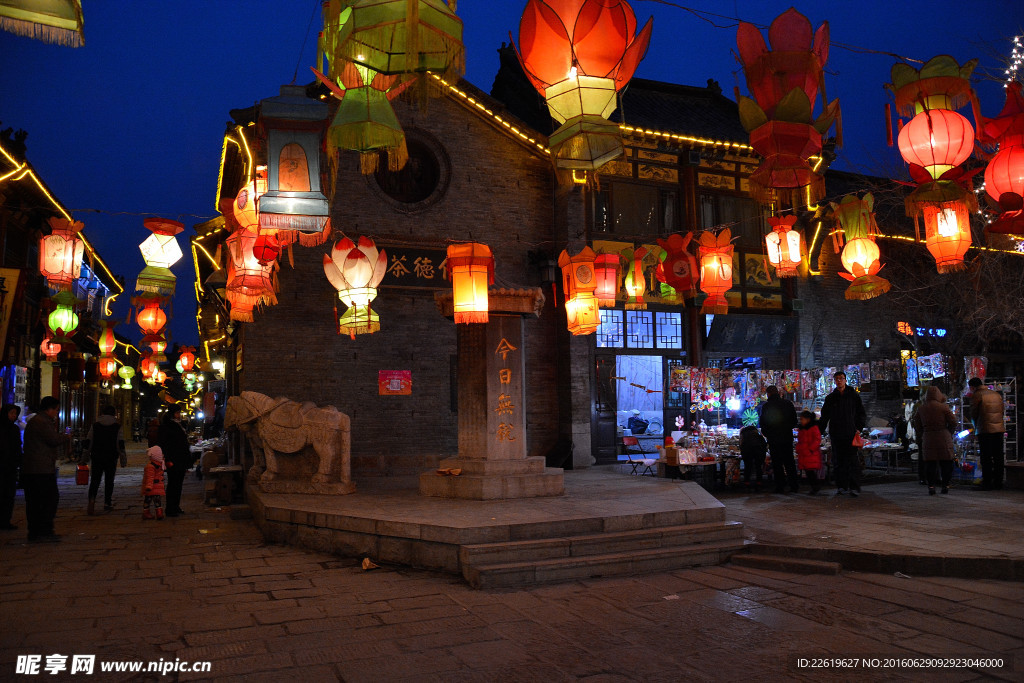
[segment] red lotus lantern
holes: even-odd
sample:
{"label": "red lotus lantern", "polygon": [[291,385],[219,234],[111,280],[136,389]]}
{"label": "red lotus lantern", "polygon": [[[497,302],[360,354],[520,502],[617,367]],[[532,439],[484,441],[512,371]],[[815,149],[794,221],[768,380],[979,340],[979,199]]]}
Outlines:
{"label": "red lotus lantern", "polygon": [[898,144],[901,155],[907,162],[924,168],[934,180],[938,180],[943,174],[966,161],[972,154],[974,146],[974,129],[967,119],[955,111],[941,110],[924,111],[917,115],[899,132]]}
{"label": "red lotus lantern", "polygon": [[619,287],[619,282],[618,278],[621,259],[620,255],[615,253],[598,254],[595,259],[595,271],[597,285],[595,291],[600,308],[615,308]]}
{"label": "red lotus lantern", "polygon": [[645,247],[637,247],[627,258],[629,265],[623,283],[627,296],[625,306],[626,310],[646,310],[647,304],[644,297],[647,293],[647,280],[644,270],[643,261],[649,252]]}
{"label": "red lotus lantern", "polygon": [[134,298],[132,302],[138,309],[136,320],[141,330],[147,335],[155,335],[160,333],[167,324],[167,315],[162,309],[163,298],[156,295],[143,295]]}
{"label": "red lotus lantern", "polygon": [[835,244],[838,252],[841,242],[841,236],[845,237],[846,243],[842,249],[841,260],[848,273],[838,273],[842,277],[851,282],[845,293],[846,300],[865,300],[879,296],[890,290],[890,283],[877,275],[881,268],[880,259],[880,252],[875,240],[877,228],[873,211],[873,195],[869,192],[861,199],[854,195],[846,195],[838,204],[832,203],[833,210],[842,233],[837,232]]}
{"label": "red lotus lantern", "polygon": [[78,235],[84,226],[81,222],[52,217],[49,220],[51,234],[41,237],[39,253],[39,270],[51,287],[58,289],[69,289],[73,282],[79,278],[84,249],[84,242]]}
{"label": "red lotus lantern", "polygon": [[111,378],[117,370],[118,366],[117,360],[111,356],[104,355],[99,358],[97,366],[98,372],[103,379],[107,380]]}
{"label": "red lotus lantern", "polygon": [[699,277],[697,262],[695,257],[689,250],[689,245],[693,237],[693,232],[685,235],[674,234],[665,239],[657,239],[657,244],[665,250],[665,256],[655,271],[656,278],[678,292],[685,294],[694,292],[698,283]]}
{"label": "red lotus lantern", "polygon": [[790,277],[795,276],[802,261],[802,235],[792,228],[798,218],[794,215],[780,217],[776,216],[767,218],[772,230],[765,238],[768,261],[775,269],[779,277]]}
{"label": "red lotus lantern", "polygon": [[195,354],[195,348],[190,346],[181,347],[179,359],[181,366],[183,372],[190,372],[195,366],[196,357]]}
{"label": "red lotus lantern", "polygon": [[52,336],[47,335],[39,346],[41,351],[48,361],[55,361],[60,355],[62,348],[61,344],[54,341]]}
{"label": "red lotus lantern", "polygon": [[1022,83],[1015,82],[1008,84],[1006,103],[998,116],[985,122],[981,130],[987,142],[998,143],[999,149],[989,162],[985,172],[985,188],[987,195],[997,202],[1003,213],[999,218],[987,226],[987,232],[1024,235],[1024,97]]}
{"label": "red lotus lantern", "polygon": [[702,308],[703,314],[724,314],[728,312],[728,303],[724,295],[732,286],[732,268],[733,250],[731,231],[727,228],[721,231],[717,236],[710,232],[703,232],[699,239],[698,255],[700,262],[701,274],[700,287],[708,296]]}
{"label": "red lotus lantern", "polygon": [[823,179],[809,163],[810,156],[821,153],[823,138],[840,114],[838,99],[826,104],[822,87],[822,113],[814,119],[814,107],[829,49],[829,27],[826,21],[814,33],[809,19],[791,7],[773,21],[768,32],[771,46],[769,50],[759,29],[750,23],[740,22],[737,33],[737,43],[748,86],[755,99],[740,96],[738,100],[741,123],[751,136],[751,145],[763,158],[750,180],[752,194],[767,199],[774,195],[792,204],[811,204],[824,193]]}
{"label": "red lotus lantern", "polygon": [[447,250],[447,264],[453,286],[454,322],[459,323],[485,323],[489,320],[488,285],[494,282],[494,259],[488,246],[477,243],[451,244]]}
{"label": "red lotus lantern", "polygon": [[597,298],[594,293],[597,285],[594,267],[596,255],[590,247],[586,247],[578,254],[572,257],[565,249],[559,256],[558,264],[562,271],[568,331],[575,335],[585,335],[593,333],[600,324],[600,317]]}
{"label": "red lotus lantern", "polygon": [[520,43],[517,53],[527,77],[546,101],[552,117],[563,125],[549,137],[552,154],[558,168],[594,170],[623,153],[617,124],[606,120],[616,108],[616,93],[626,85],[646,52],[650,40],[652,19],[636,34],[636,17],[630,5],[623,0],[528,0],[520,23]]}

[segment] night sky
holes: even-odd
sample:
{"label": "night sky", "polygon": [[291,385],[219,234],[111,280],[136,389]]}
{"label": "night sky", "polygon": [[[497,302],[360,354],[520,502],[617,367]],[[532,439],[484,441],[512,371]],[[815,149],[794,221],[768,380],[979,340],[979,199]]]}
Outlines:
{"label": "night sky", "polygon": [[[136,245],[149,234],[142,226],[144,216],[157,215],[181,220],[188,227],[178,239],[187,256],[174,268],[179,283],[169,335],[173,343],[197,343],[192,266],[187,247],[191,226],[215,216],[215,191],[222,137],[229,110],[278,93],[279,84],[291,82],[298,62],[298,83],[310,82],[320,21],[319,0],[177,0],[173,2],[89,0],[84,3],[86,46],[77,49],[55,46],[0,32],[0,126],[27,129],[28,159],[59,198],[74,214],[114,271],[124,275],[130,291],[115,304],[115,318],[124,319],[136,275],[144,264]],[[1014,35],[1024,28],[1024,3],[1017,0],[883,2],[866,0],[797,5],[815,25],[829,20],[833,44],[825,76],[828,96],[841,98],[846,142],[834,167],[879,174],[891,173],[902,165],[897,151],[885,147],[884,106],[892,56],[842,50],[837,43],[924,60],[946,52],[959,61],[980,57],[978,90],[984,114],[995,115],[1003,105],[1002,87],[998,81]],[[735,85],[748,95],[735,56],[735,27],[718,28],[686,11],[651,0],[632,1],[641,24],[652,14],[655,18],[651,47],[636,76],[700,86],[715,78],[731,98]],[[518,41],[518,22],[525,0],[461,0],[457,12],[464,22],[468,80],[488,92],[498,66],[497,49],[511,31]],[[792,3],[772,0],[728,2],[689,0],[689,7],[731,15],[765,26]],[[135,325],[117,330],[138,338]],[[714,18],[720,26],[733,22]]]}

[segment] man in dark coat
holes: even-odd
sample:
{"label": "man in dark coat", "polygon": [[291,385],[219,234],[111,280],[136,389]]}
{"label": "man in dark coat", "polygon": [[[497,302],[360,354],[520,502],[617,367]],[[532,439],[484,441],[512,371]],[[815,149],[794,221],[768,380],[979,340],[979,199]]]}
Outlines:
{"label": "man in dark coat", "polygon": [[838,495],[848,493],[855,498],[860,493],[859,477],[858,447],[853,443],[860,430],[866,425],[866,413],[859,393],[847,385],[846,373],[839,371],[834,376],[836,387],[826,398],[823,405],[819,422],[819,429],[824,433],[827,427],[830,435]]}
{"label": "man in dark coat", "polygon": [[166,517],[175,517],[183,513],[180,504],[183,482],[191,462],[191,453],[187,435],[180,421],[182,410],[180,406],[176,405],[169,408],[160,426],[157,438],[157,444],[163,452],[167,475],[166,498]]}
{"label": "man in dark coat", "polygon": [[24,434],[24,449],[21,478],[24,489],[29,542],[59,541],[60,537],[54,533],[54,521],[59,501],[56,470],[58,458],[66,451],[67,438],[60,432],[58,418],[60,403],[56,397],[48,396],[40,400],[39,411],[28,421]]}
{"label": "man in dark coat", "polygon": [[122,467],[127,465],[124,439],[120,425],[116,418],[116,409],[112,406],[106,406],[97,421],[91,426],[83,446],[83,461],[91,459],[92,471],[88,494],[88,515],[95,515],[95,503],[101,478],[104,484],[104,511],[113,510],[112,499],[116,469],[119,459]]}
{"label": "man in dark coat", "polygon": [[787,480],[793,493],[799,492],[799,477],[794,457],[793,429],[798,425],[797,413],[792,402],[782,398],[776,386],[769,386],[766,391],[768,399],[762,408],[759,423],[763,435],[768,443],[771,459],[776,493],[784,493]]}
{"label": "man in dark coat", "polygon": [[16,530],[18,526],[11,524],[11,518],[15,501],[18,476],[18,471],[22,463],[22,452],[21,431],[17,424],[17,420],[21,410],[19,406],[12,404],[5,404],[0,411],[0,530]]}

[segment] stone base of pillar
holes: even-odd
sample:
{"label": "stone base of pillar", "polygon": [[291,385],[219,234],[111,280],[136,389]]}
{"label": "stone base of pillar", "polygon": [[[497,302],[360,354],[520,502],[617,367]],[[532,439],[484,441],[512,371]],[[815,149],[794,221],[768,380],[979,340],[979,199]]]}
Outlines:
{"label": "stone base of pillar", "polygon": [[508,460],[487,460],[455,457],[443,460],[438,469],[458,469],[462,472],[456,476],[428,472],[421,475],[419,489],[421,495],[436,497],[481,500],[558,496],[564,493],[563,469],[559,468],[547,468],[543,457]]}

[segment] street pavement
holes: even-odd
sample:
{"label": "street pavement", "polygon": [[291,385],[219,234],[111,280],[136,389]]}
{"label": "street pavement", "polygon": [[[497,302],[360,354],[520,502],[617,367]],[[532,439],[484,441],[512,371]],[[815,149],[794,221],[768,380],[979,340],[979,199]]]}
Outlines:
{"label": "street pavement", "polygon": [[[264,543],[253,523],[228,509],[201,505],[201,483],[189,475],[183,500],[186,516],[160,521],[141,520],[141,455],[134,453],[127,469],[119,471],[114,511],[89,518],[85,513],[85,487],[75,486],[70,468],[61,480],[61,506],[56,525],[64,540],[56,544],[26,544],[23,530],[0,533],[0,679],[80,679],[82,674],[15,676],[17,655],[96,654],[97,662],[121,660],[211,662],[209,674],[96,674],[101,680],[375,681],[645,681],[892,680],[963,681],[990,679],[1024,680],[1024,583],[852,573],[804,576],[729,566],[668,572],[628,578],[598,579],[516,590],[475,591],[458,577],[395,567],[362,570],[358,561]],[[918,658],[1003,656],[1006,665],[1000,669],[883,668],[886,657]],[[800,667],[797,658],[869,658],[865,661],[830,661],[827,669]],[[20,491],[14,521],[24,529],[24,509]]]}

